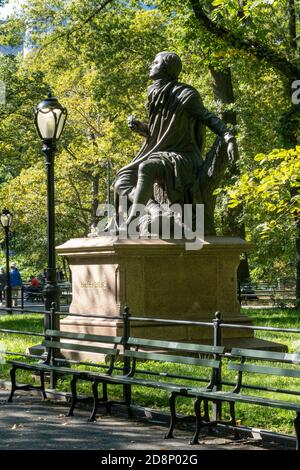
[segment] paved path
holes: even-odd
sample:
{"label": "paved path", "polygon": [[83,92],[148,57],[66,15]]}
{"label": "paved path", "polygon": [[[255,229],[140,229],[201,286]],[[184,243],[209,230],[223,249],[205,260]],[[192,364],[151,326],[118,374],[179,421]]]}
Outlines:
{"label": "paved path", "polygon": [[7,403],[8,392],[0,389],[0,450],[71,450],[76,449],[83,450],[157,450],[167,451],[187,450],[191,451],[208,450],[262,450],[257,441],[252,443],[249,439],[235,441],[227,437],[201,436],[200,445],[192,446],[188,444],[193,432],[193,424],[189,432],[185,430],[176,430],[176,439],[167,440],[163,438],[166,431],[166,426],[150,419],[138,419],[128,420],[121,411],[121,407],[114,410],[112,415],[100,415],[95,423],[86,422],[89,415],[88,409],[81,409],[76,412],[76,416],[72,418],[65,418],[66,404],[62,402],[56,402],[50,401],[42,402],[40,397],[28,395],[16,396],[13,403]]}

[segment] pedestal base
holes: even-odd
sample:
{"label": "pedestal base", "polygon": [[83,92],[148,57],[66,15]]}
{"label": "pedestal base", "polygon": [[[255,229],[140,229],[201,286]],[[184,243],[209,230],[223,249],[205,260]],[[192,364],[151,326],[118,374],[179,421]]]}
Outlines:
{"label": "pedestal base", "polygon": [[[237,300],[237,284],[236,273],[241,254],[249,249],[249,244],[240,238],[220,237],[206,237],[201,250],[186,251],[185,241],[143,240],[121,240],[111,237],[104,236],[94,238],[72,239],[56,249],[59,255],[67,256],[72,273],[73,297],[69,312],[84,314],[87,318],[81,318],[69,316],[61,321],[61,329],[67,331],[76,331],[106,335],[122,335],[122,314],[124,306],[128,304],[131,316],[151,318],[211,322],[217,310],[221,311],[223,322],[250,325],[252,320],[246,315],[240,313],[240,306]],[[131,335],[140,337],[205,343],[212,344],[213,333],[211,327],[195,327],[131,321]],[[223,328],[223,342],[229,347],[236,344],[242,339],[247,339],[249,345],[253,339],[253,330]],[[89,318],[89,315],[102,315],[105,319]],[[119,316],[120,320],[112,319]]]}

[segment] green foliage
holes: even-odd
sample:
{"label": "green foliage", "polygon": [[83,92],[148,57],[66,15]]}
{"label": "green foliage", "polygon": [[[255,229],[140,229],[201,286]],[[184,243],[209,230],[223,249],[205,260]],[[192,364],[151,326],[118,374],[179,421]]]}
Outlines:
{"label": "green foliage", "polygon": [[[87,234],[93,221],[98,203],[106,201],[107,187],[107,160],[111,163],[112,179],[118,169],[134,156],[141,143],[141,139],[133,137],[126,123],[128,115],[134,112],[144,118],[146,114],[144,103],[146,99],[147,65],[153,59],[153,46],[158,52],[164,45],[164,25],[159,12],[142,11],[124,4],[115,8],[113,3],[98,15],[92,16],[96,2],[46,2],[38,0],[27,2],[19,19],[27,25],[33,25],[32,38],[38,49],[24,58],[0,57],[0,77],[7,85],[7,103],[1,107],[2,119],[0,126],[0,150],[2,154],[2,184],[0,192],[1,205],[10,208],[14,214],[17,247],[17,251],[27,253],[23,260],[39,270],[44,267],[46,250],[46,214],[45,171],[33,123],[31,110],[44,96],[49,86],[68,110],[68,120],[56,160],[56,189],[57,245],[74,236],[83,236]],[[89,22],[81,26],[86,17],[92,17]]]}
{"label": "green foliage", "polygon": [[261,229],[263,233],[268,234],[270,230],[278,225],[280,219],[285,219],[292,222],[300,210],[300,196],[298,190],[300,186],[299,176],[300,170],[300,146],[295,149],[276,149],[267,155],[263,154],[256,155],[255,162],[258,162],[259,166],[253,169],[252,173],[244,173],[234,187],[229,190],[230,206],[233,207],[242,202],[250,210],[258,216],[263,216],[266,220]]}
{"label": "green foliage", "polygon": [[[131,160],[141,145],[142,139],[132,135],[126,124],[127,116],[133,114],[142,119],[146,119],[145,101],[148,72],[147,67],[156,52],[163,50],[175,50],[182,58],[184,67],[181,79],[199,89],[206,106],[219,114],[229,109],[214,101],[211,83],[210,68],[221,70],[231,66],[236,103],[231,107],[238,115],[237,135],[241,157],[238,163],[243,178],[230,191],[232,205],[245,200],[247,206],[242,216],[247,226],[247,235],[255,244],[252,257],[252,268],[255,275],[283,273],[293,276],[294,236],[291,211],[288,207],[288,185],[281,182],[275,187],[285,190],[274,197],[270,194],[261,202],[262,193],[252,192],[253,203],[249,200],[251,195],[243,192],[249,181],[247,175],[252,175],[254,185],[262,177],[261,170],[275,171],[279,162],[272,149],[284,147],[286,143],[282,134],[283,127],[292,126],[294,135],[297,127],[297,116],[292,124],[289,117],[282,121],[283,114],[289,115],[290,99],[287,80],[268,59],[258,61],[253,47],[245,48],[234,47],[221,35],[213,34],[200,24],[196,17],[190,0],[158,0],[122,2],[118,0],[102,2],[87,0],[68,2],[61,0],[29,0],[18,15],[5,21],[6,35],[16,45],[27,28],[36,49],[24,57],[0,57],[0,79],[5,82],[7,89],[7,104],[0,106],[0,205],[14,211],[14,229],[16,233],[16,258],[23,268],[30,266],[36,271],[40,271],[46,263],[46,197],[44,159],[40,152],[40,142],[36,135],[32,118],[32,109],[45,95],[49,87],[68,110],[68,119],[56,156],[56,189],[57,245],[72,237],[85,236],[96,219],[95,210],[99,202],[105,202],[107,197],[107,160],[111,163],[112,180],[120,167]],[[296,64],[297,58],[289,46],[287,10],[287,2],[246,1],[242,13],[239,1],[232,0],[216,1],[198,0],[208,18],[218,26],[229,30],[243,40],[254,41]],[[223,191],[219,197],[217,214],[218,234],[222,234],[224,213],[230,195]],[[267,166],[254,157],[259,154],[270,155]],[[290,163],[281,158],[279,167],[282,172]],[[207,150],[214,137],[208,132]],[[291,166],[290,171],[298,171],[298,167]],[[271,178],[268,172],[265,183]],[[280,240],[284,235],[285,243]]]}
{"label": "green foliage", "polygon": [[300,170],[300,146],[293,149],[276,149],[268,154],[258,154],[254,159],[256,166],[250,171],[246,169],[235,184],[225,190],[229,198],[229,205],[234,208],[239,204],[243,204],[243,215],[248,230],[251,235],[251,239],[259,243],[259,239],[263,241],[261,248],[253,256],[253,273],[256,278],[262,276],[266,278],[291,277],[294,267],[293,262],[296,258],[294,244],[296,236],[295,224],[300,210],[300,199],[299,190],[300,182],[298,177]]}
{"label": "green foliage", "polygon": [[[265,52],[268,50],[275,55],[283,59],[284,58],[299,67],[300,60],[299,55],[295,47],[291,47],[292,40],[289,22],[291,13],[289,10],[289,4],[290,0],[216,0],[211,3],[213,8],[208,8],[206,0],[200,0],[197,2],[209,12],[212,20],[219,26],[226,29],[232,33],[232,36],[248,41],[248,46],[252,45],[252,51],[249,49],[249,54],[260,53],[265,47]],[[295,16],[299,15],[299,5],[295,1]],[[272,56],[266,53],[266,58],[272,62]],[[236,43],[242,46],[242,41]]]}

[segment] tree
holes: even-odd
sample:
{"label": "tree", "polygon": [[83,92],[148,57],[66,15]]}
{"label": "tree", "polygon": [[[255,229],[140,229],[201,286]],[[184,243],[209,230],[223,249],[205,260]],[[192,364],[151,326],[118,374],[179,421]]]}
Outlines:
{"label": "tree", "polygon": [[[292,82],[300,76],[300,66],[299,45],[297,35],[297,22],[299,18],[299,11],[294,0],[287,0],[283,2],[274,1],[270,2],[249,0],[244,2],[232,2],[228,0],[216,0],[212,3],[216,8],[214,17],[210,17],[205,10],[205,3],[198,0],[189,0],[197,19],[201,25],[215,35],[222,38],[226,44],[252,55],[259,59],[263,59],[282,75],[285,84],[286,94],[290,97]],[[285,148],[295,147],[299,138],[299,131],[300,111],[299,107],[290,102],[289,110],[283,112],[280,120],[282,137]],[[297,233],[296,242],[297,264],[296,268],[297,282],[297,296],[299,300],[300,284],[300,230],[299,218],[297,215],[294,220]],[[270,22],[262,22],[260,14],[272,9],[275,14]],[[239,17],[247,18],[247,22],[243,21],[239,24],[234,20]],[[298,189],[294,187],[289,197],[293,198]],[[276,26],[272,31],[270,27],[275,22]],[[233,20],[230,27],[227,22],[229,19]],[[279,18],[282,24],[278,23]]]}
{"label": "tree", "polygon": [[[134,112],[142,119],[146,114],[144,103],[146,99],[147,67],[154,54],[162,50],[174,50],[182,57],[184,65],[182,80],[199,89],[206,106],[233,123],[236,114],[236,128],[241,156],[237,166],[241,176],[252,173],[260,164],[253,158],[260,153],[269,155],[274,148],[293,147],[290,135],[297,135],[296,116],[291,108],[289,83],[299,66],[296,52],[291,50],[289,41],[297,23],[298,12],[296,7],[296,24],[286,13],[288,1],[270,3],[246,1],[220,2],[213,7],[211,0],[153,0],[145,2],[151,9],[136,1],[131,2],[84,0],[66,2],[62,0],[30,0],[19,17],[10,19],[5,29],[15,43],[25,31],[35,48],[26,58],[0,58],[0,74],[9,85],[9,99],[5,108],[0,107],[1,119],[0,124],[1,178],[0,199],[2,204],[16,209],[16,217],[23,221],[18,227],[19,250],[26,252],[27,259],[37,266],[45,251],[45,210],[43,168],[43,158],[38,156],[40,145],[33,127],[31,109],[46,93],[49,87],[70,112],[56,159],[57,235],[58,244],[73,236],[86,235],[95,219],[95,212],[98,202],[105,202],[107,198],[107,160],[111,165],[112,179],[115,172],[130,160],[142,143],[133,138],[126,125],[126,117]],[[294,255],[290,246],[289,253],[280,251],[279,235],[258,241],[259,231],[246,209],[235,216],[235,220],[246,223],[246,233],[257,241],[255,250],[251,258],[255,273],[263,272],[262,257],[271,246],[270,259],[271,273],[277,272],[273,262],[276,256],[282,263]],[[208,194],[221,184],[238,184],[239,176],[228,171],[226,160],[219,159],[214,169],[214,177],[206,181]],[[224,216],[229,196],[223,192],[212,197],[211,215],[215,208],[217,234],[221,234],[228,222],[228,218]],[[38,244],[38,257],[32,262],[30,252],[33,245]],[[208,131],[206,153],[211,146],[215,137]],[[214,95],[211,83],[212,73],[218,83]],[[31,230],[25,228],[26,219],[35,227]],[[288,124],[284,135],[281,118]],[[283,111],[288,114],[292,111],[291,119],[285,117]],[[227,85],[221,83],[227,73]],[[209,167],[209,158],[206,163],[206,172]],[[240,211],[238,205],[231,210]],[[37,211],[35,201],[40,205]]]}
{"label": "tree", "polygon": [[[34,24],[35,28],[31,30],[31,40],[35,45],[34,53],[22,58],[1,58],[3,77],[13,87],[6,105],[2,110],[2,120],[0,124],[0,139],[5,156],[2,163],[3,173],[0,201],[14,212],[17,225],[18,250],[26,252],[28,261],[41,267],[44,263],[46,250],[45,228],[46,204],[42,157],[38,158],[40,143],[35,134],[31,112],[32,108],[43,98],[49,86],[68,109],[69,116],[56,159],[56,188],[57,244],[73,236],[86,236],[95,220],[95,213],[99,202],[105,202],[107,195],[107,162],[110,161],[112,174],[137,152],[140,142],[132,140],[132,135],[126,124],[127,116],[135,110],[145,115],[144,103],[138,94],[145,93],[145,83],[147,79],[147,68],[142,69],[144,63],[152,57],[153,43],[159,49],[164,41],[163,31],[165,27],[159,12],[141,11],[124,5],[120,8],[112,6],[100,17],[93,13],[97,2],[83,1],[65,5],[65,2],[47,2],[36,0],[27,3],[26,8],[18,20],[29,26]],[[51,47],[55,41],[55,56]],[[36,254],[29,254],[33,246]],[[16,85],[24,80],[23,87]],[[136,54],[144,58],[138,61]],[[7,61],[11,66],[8,74]]]}
{"label": "tree", "polygon": [[[255,158],[259,165],[251,174],[243,174],[235,187],[228,188],[231,207],[236,207],[242,201],[245,207],[245,218],[251,220],[250,226],[255,226],[263,239],[271,240],[273,244],[276,239],[284,248],[287,239],[292,239],[299,243],[298,234],[300,219],[300,192],[299,194],[300,182],[299,178],[300,170],[300,147],[297,145],[296,149],[284,150],[286,149],[276,150],[266,155],[262,154],[258,154]],[[297,283],[296,290],[296,308],[300,308],[300,293],[299,286]],[[299,277],[299,258],[297,258],[295,264],[297,275]]]}

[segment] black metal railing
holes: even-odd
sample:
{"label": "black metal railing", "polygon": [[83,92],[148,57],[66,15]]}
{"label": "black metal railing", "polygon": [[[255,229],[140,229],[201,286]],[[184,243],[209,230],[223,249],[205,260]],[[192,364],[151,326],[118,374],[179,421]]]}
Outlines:
{"label": "black metal railing", "polygon": [[[19,306],[20,310],[27,309],[31,307],[35,307],[39,305],[44,303],[44,298],[43,287],[32,289],[30,284],[24,283],[19,289],[17,295],[13,297],[13,304],[15,303]],[[72,297],[72,287],[70,284],[66,285],[66,283],[57,283],[60,290],[60,301],[62,305],[67,306],[71,305]],[[2,304],[6,301],[5,292],[4,290],[2,293]]]}
{"label": "black metal railing", "polygon": [[[158,318],[131,316],[128,307],[125,307],[122,315],[112,316],[93,314],[68,313],[68,316],[112,320],[122,321],[122,343],[124,350],[129,349],[128,338],[130,337],[132,324],[136,325],[138,323],[157,324],[175,326],[187,326],[211,328],[212,332],[211,337],[211,342],[213,346],[222,346],[223,330],[230,329],[249,330],[253,331],[280,332],[286,334],[300,334],[300,329],[296,328],[285,328],[265,326],[245,325],[223,322],[221,312],[216,312],[214,317],[211,322],[205,322],[190,320],[176,320],[164,318]],[[55,316],[65,316],[66,312],[56,311],[54,304],[49,311],[32,311],[23,309],[22,312],[28,314],[49,316],[49,325],[55,325]],[[52,351],[54,359],[59,363],[65,363],[86,365],[94,367],[101,367],[101,363],[78,361],[54,356],[58,353],[57,348]],[[0,334],[17,334],[40,337],[45,337],[45,333],[3,328],[0,328]],[[235,382],[228,381],[222,379],[222,368],[216,370],[215,383],[216,390],[222,390],[223,385],[230,386],[234,386]],[[27,354],[11,351],[2,351],[6,354],[23,357],[41,359],[45,359],[45,355],[37,355]],[[124,358],[124,362],[123,367],[115,366],[115,370],[120,370],[127,374],[130,368],[128,358]],[[214,405],[213,414],[214,419],[221,417],[221,404]],[[56,380],[56,376],[55,372],[50,372],[50,382],[55,389]],[[264,386],[253,386],[244,384],[245,388],[260,390],[267,390]],[[21,311],[17,308],[8,309],[4,308],[0,308],[0,312],[13,311]],[[204,379],[200,377],[196,378],[192,379],[203,383]],[[268,391],[281,391],[277,388],[269,387]],[[126,387],[125,393],[131,394],[130,387]],[[172,377],[176,378],[183,377],[172,373]],[[230,350],[223,355],[229,357],[230,355]],[[159,375],[159,372],[152,372],[153,375]],[[290,393],[285,390],[284,393]],[[294,395],[298,393],[292,392]]]}
{"label": "black metal railing", "polygon": [[238,300],[241,306],[252,305],[271,306],[275,307],[294,306],[296,299],[296,286],[295,281],[283,281],[279,280],[276,282],[266,282],[262,281],[256,282],[238,282],[237,293]]}

